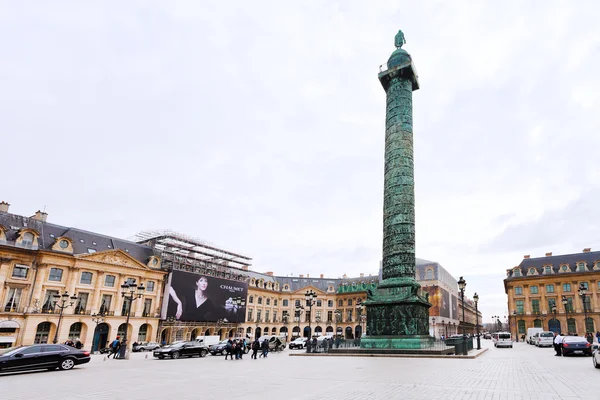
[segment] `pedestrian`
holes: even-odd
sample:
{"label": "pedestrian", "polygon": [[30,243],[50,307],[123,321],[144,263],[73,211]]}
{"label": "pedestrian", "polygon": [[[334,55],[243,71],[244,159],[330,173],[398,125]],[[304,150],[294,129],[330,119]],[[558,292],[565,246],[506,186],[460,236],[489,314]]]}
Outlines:
{"label": "pedestrian", "polygon": [[323,349],[324,353],[327,353],[328,351],[328,345],[329,341],[328,338],[325,338],[323,341]]}
{"label": "pedestrian", "polygon": [[555,331],[554,344],[554,348],[556,353],[555,356],[562,356],[562,342],[563,338],[560,333],[556,332]]}
{"label": "pedestrian", "polygon": [[241,361],[243,358],[243,356],[246,350],[246,344],[244,339],[240,339],[240,346],[239,357]]}
{"label": "pedestrian", "polygon": [[313,338],[313,352],[317,352],[317,338],[315,335]]}
{"label": "pedestrian", "polygon": [[110,352],[107,358],[110,358],[111,354],[113,357],[113,359],[118,358],[118,353],[121,345],[120,338],[118,335],[115,340],[111,343],[110,348]]}
{"label": "pedestrian", "polygon": [[231,338],[227,342],[225,350],[226,352],[225,356],[225,360],[227,360],[227,357],[230,356],[232,360],[233,358],[233,350],[234,344]]}
{"label": "pedestrian", "polygon": [[79,338],[76,338],[75,343],[75,348],[80,349],[83,347],[83,346]]}
{"label": "pedestrian", "polygon": [[242,346],[240,340],[236,340],[235,343],[235,359],[237,360],[241,359],[241,350]]}
{"label": "pedestrian", "polygon": [[262,344],[261,346],[262,350],[262,353],[260,357],[262,357],[267,358],[267,357],[269,350],[269,344],[268,339],[265,339]]}
{"label": "pedestrian", "polygon": [[260,343],[258,339],[257,337],[252,344],[252,350],[253,352],[251,358],[256,359],[257,359],[257,353],[260,348]]}
{"label": "pedestrian", "polygon": [[600,343],[600,331],[597,331],[596,334],[597,342]]}

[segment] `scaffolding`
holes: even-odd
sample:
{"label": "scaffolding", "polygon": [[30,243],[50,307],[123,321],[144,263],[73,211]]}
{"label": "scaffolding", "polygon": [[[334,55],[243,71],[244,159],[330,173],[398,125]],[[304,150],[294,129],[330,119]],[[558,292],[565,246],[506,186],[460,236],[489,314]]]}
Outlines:
{"label": "scaffolding", "polygon": [[169,270],[183,270],[228,279],[243,281],[248,280],[248,272],[251,265],[252,258],[218,248],[214,245],[186,235],[168,230],[141,231],[132,238],[135,242],[152,247],[161,259],[162,268]]}

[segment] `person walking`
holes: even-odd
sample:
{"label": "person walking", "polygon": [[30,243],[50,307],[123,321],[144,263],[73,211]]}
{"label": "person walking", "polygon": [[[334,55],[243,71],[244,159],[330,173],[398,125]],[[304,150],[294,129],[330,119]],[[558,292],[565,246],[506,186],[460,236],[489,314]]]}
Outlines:
{"label": "person walking", "polygon": [[259,340],[257,339],[256,338],[252,344],[252,348],[251,346],[253,352],[250,358],[257,359],[257,353],[261,346]]}
{"label": "person walking", "polygon": [[108,358],[110,358],[111,354],[113,357],[113,359],[118,358],[118,355],[121,344],[119,335],[117,336],[115,340],[111,343],[110,348],[110,352],[107,357]]}
{"label": "person walking", "polygon": [[268,339],[265,339],[262,344],[261,346],[262,350],[262,354],[259,356],[262,357],[267,358],[268,353],[269,349],[269,344]]}
{"label": "person walking", "polygon": [[227,357],[230,356],[232,360],[233,358],[233,350],[234,345],[232,339],[231,341],[231,337],[227,342],[225,350],[226,352],[225,356],[225,360],[227,360]]}
{"label": "person walking", "polygon": [[563,338],[560,334],[560,333],[555,332],[554,343],[554,348],[556,353],[555,356],[562,356],[562,342]]}
{"label": "person walking", "polygon": [[244,339],[240,339],[240,346],[239,357],[241,361],[243,358],[243,356],[246,350],[246,344]]}

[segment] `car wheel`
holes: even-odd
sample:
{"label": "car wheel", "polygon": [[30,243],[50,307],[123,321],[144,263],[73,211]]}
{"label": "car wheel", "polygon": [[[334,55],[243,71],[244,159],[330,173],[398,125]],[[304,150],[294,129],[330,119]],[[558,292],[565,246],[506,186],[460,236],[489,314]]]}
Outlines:
{"label": "car wheel", "polygon": [[60,362],[59,367],[62,370],[68,370],[72,369],[75,365],[75,361],[71,358],[65,358]]}
{"label": "car wheel", "polygon": [[172,354],[171,358],[172,356],[172,359],[179,359],[180,357],[180,353],[176,351]]}
{"label": "car wheel", "polygon": [[597,361],[595,355],[593,358],[593,364],[595,368],[600,369],[600,365]]}
{"label": "car wheel", "polygon": [[206,357],[206,355],[209,353],[205,350],[201,350],[200,355],[201,358]]}
{"label": "car wheel", "polygon": [[513,348],[512,344],[510,347],[511,348]]}

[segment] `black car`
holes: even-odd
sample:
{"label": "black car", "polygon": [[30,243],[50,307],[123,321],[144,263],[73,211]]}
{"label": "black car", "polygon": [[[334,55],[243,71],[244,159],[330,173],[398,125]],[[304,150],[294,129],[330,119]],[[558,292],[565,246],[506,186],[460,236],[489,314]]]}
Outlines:
{"label": "black car", "polygon": [[153,356],[163,360],[165,357],[169,357],[173,359],[177,359],[181,357],[191,357],[195,356],[204,357],[208,354],[209,350],[207,346],[200,344],[196,342],[182,342],[159,348],[154,350]]}
{"label": "black car", "polygon": [[85,351],[68,346],[59,344],[38,344],[40,345],[23,346],[14,348],[0,349],[0,372],[7,372],[44,369],[51,370],[58,368],[62,370],[70,370],[76,365],[88,363],[90,360],[90,353]]}
{"label": "black car", "polygon": [[578,354],[582,354],[592,356],[592,347],[585,337],[571,336],[567,336],[563,338],[562,347],[562,353],[564,356]]}

